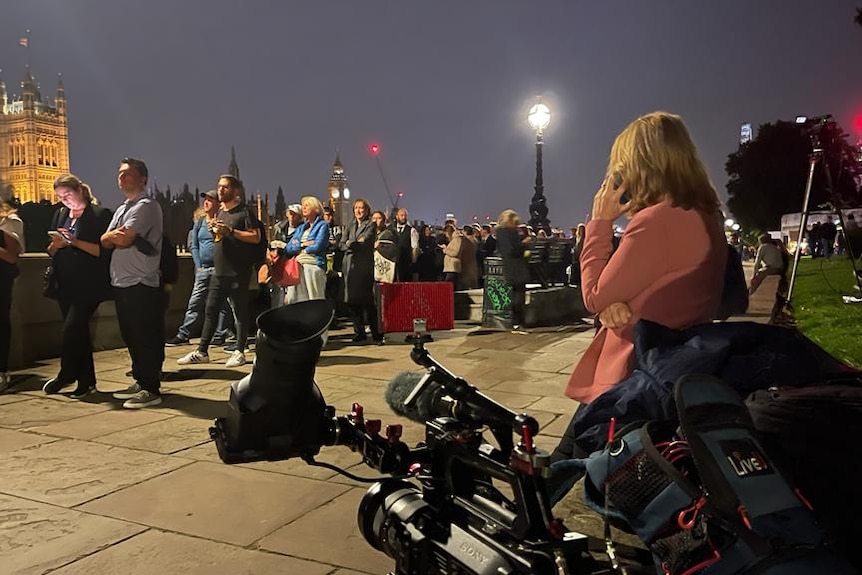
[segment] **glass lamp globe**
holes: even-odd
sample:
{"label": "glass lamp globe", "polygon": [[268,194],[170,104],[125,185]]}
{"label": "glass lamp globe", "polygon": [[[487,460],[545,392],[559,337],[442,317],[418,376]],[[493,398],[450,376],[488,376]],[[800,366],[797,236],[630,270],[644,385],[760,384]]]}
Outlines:
{"label": "glass lamp globe", "polygon": [[343,192],[344,199],[349,199],[350,197],[350,192],[349,188],[345,188]]}
{"label": "glass lamp globe", "polygon": [[544,104],[540,102],[533,105],[528,112],[528,121],[530,125],[534,130],[539,131],[544,130],[550,124],[550,109]]}
{"label": "glass lamp globe", "polygon": [[735,221],[735,220],[731,218],[727,218],[724,223],[726,227],[731,227],[734,225]]}

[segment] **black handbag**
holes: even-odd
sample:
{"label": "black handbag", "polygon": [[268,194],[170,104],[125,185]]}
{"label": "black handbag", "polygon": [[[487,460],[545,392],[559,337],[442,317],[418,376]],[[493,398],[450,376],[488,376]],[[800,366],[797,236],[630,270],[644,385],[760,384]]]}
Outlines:
{"label": "black handbag", "polygon": [[721,302],[715,319],[723,321],[734,315],[744,314],[748,310],[749,296],[740,255],[733,246],[727,243],[727,258],[724,276]]}
{"label": "black handbag", "polygon": [[53,267],[49,265],[46,269],[43,276],[43,295],[50,299],[58,299],[59,295],[59,285]]}

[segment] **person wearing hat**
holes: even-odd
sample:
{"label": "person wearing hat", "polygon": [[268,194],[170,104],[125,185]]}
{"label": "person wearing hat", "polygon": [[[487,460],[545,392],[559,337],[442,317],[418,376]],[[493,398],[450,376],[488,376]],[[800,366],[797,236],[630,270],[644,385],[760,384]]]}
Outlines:
{"label": "person wearing hat", "polygon": [[278,253],[282,253],[284,246],[280,246],[279,242],[283,242],[286,245],[290,240],[302,221],[302,210],[300,204],[295,203],[288,205],[285,214],[285,219],[277,223],[274,228],[273,240],[270,244],[278,246],[270,249],[282,250]]}
{"label": "person wearing hat", "polygon": [[[213,254],[213,236],[208,222],[215,220],[219,210],[218,194],[216,190],[210,190],[201,194],[203,205],[195,214],[195,221],[191,230],[189,246],[195,268],[195,279],[185,313],[184,319],[175,336],[165,342],[168,347],[188,344],[191,336],[202,324],[210,282],[215,270]],[[230,327],[233,323],[233,313],[226,301],[219,315],[217,329],[212,343],[224,343]]]}
{"label": "person wearing hat", "polygon": [[[302,221],[302,209],[300,204],[295,203],[288,205],[285,214],[285,219],[279,222],[274,226],[273,233],[273,238],[270,245],[269,261],[274,262],[280,257],[285,255],[285,248],[292,238]],[[271,307],[274,308],[284,305],[286,293],[286,288],[270,283],[269,283]]]}
{"label": "person wearing hat", "polygon": [[210,223],[214,237],[213,251],[214,271],[208,292],[203,328],[197,348],[177,360],[177,365],[186,365],[206,363],[210,361],[208,351],[215,334],[220,313],[227,298],[234,311],[237,336],[237,346],[225,363],[227,368],[238,367],[247,363],[245,352],[250,327],[249,300],[249,285],[253,264],[244,245],[256,245],[260,243],[262,232],[256,217],[242,201],[243,182],[231,174],[223,174],[218,178],[217,191],[221,205],[215,221]]}

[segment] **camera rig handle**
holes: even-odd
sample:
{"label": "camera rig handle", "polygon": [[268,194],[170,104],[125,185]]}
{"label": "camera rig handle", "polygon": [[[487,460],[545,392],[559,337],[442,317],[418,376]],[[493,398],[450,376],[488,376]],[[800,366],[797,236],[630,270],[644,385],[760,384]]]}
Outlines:
{"label": "camera rig handle", "polygon": [[451,399],[448,406],[451,415],[460,419],[480,422],[488,426],[504,451],[510,452],[514,446],[510,435],[514,433],[521,438],[521,444],[528,452],[534,449],[532,439],[539,431],[539,424],[534,418],[524,413],[516,413],[483,394],[464,379],[453,374],[431,356],[422,341],[416,341],[411,352],[411,360],[429,370],[404,401],[407,407],[415,407],[420,396],[428,390],[432,383],[438,383]]}

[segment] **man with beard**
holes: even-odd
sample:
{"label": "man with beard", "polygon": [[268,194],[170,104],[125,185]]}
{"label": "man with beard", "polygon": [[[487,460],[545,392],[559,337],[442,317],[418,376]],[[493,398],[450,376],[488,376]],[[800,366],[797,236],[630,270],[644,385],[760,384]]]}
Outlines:
{"label": "man with beard", "polygon": [[206,307],[204,324],[198,348],[176,361],[180,365],[209,363],[208,349],[216,329],[219,314],[226,298],[230,300],[236,316],[237,348],[225,363],[226,367],[236,367],[246,364],[245,352],[249,326],[249,285],[252,263],[249,257],[249,246],[260,243],[260,231],[253,216],[240,200],[241,181],[231,175],[221,175],[217,187],[221,208],[214,222],[210,225],[214,238],[213,258],[215,270],[210,285]]}
{"label": "man with beard", "polygon": [[395,274],[396,272],[396,281],[403,282],[408,282],[412,281],[414,264],[419,254],[419,238],[418,231],[408,223],[408,211],[404,208],[399,208],[396,212],[395,217],[395,221],[389,228],[396,234],[397,256]]}

